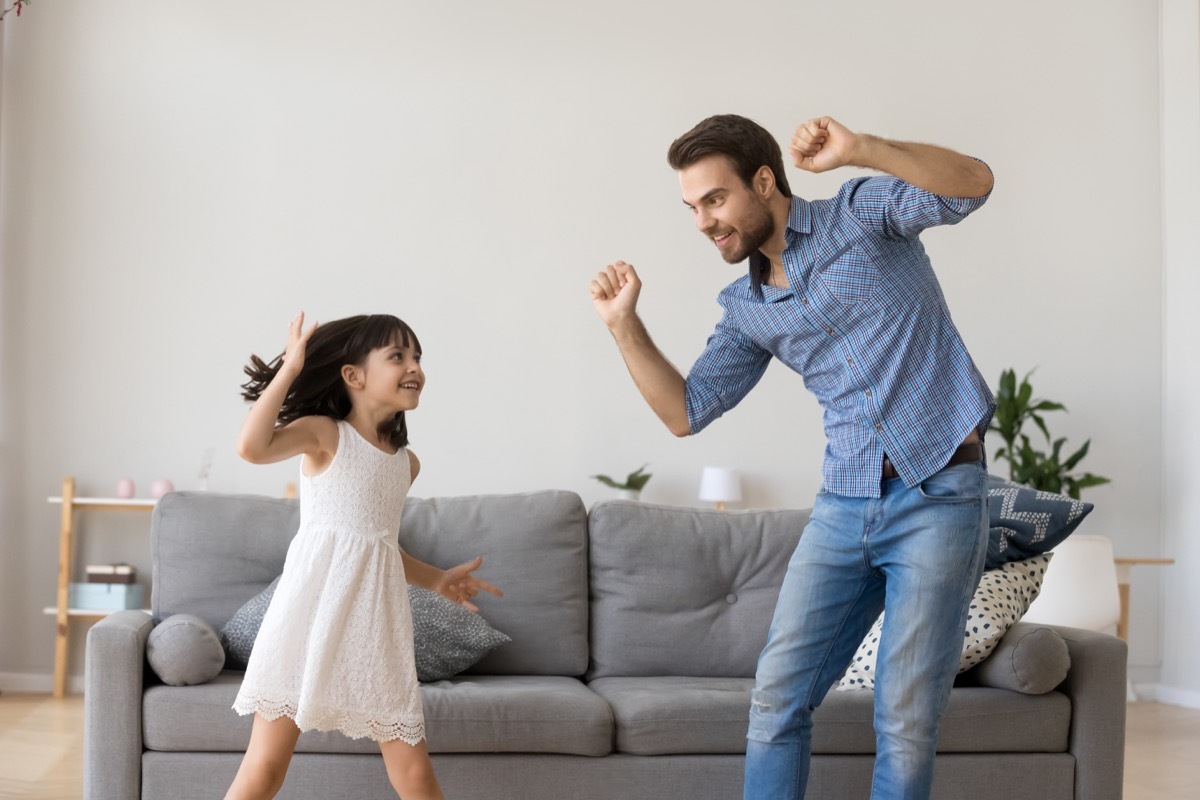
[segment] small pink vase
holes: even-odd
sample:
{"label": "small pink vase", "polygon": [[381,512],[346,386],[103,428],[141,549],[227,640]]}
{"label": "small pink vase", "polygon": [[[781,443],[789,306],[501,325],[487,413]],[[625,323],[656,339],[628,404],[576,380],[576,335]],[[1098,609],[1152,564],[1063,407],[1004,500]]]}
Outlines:
{"label": "small pink vase", "polygon": [[132,499],[135,495],[135,485],[133,480],[129,478],[123,478],[118,480],[116,487],[116,497],[122,499]]}
{"label": "small pink vase", "polygon": [[169,479],[161,478],[154,481],[151,488],[151,494],[156,499],[160,498],[166,494],[174,491],[174,485]]}

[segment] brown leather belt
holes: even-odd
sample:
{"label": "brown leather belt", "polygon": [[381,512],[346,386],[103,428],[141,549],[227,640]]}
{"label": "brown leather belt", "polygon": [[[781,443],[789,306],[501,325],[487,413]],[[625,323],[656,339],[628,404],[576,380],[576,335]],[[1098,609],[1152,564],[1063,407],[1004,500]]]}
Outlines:
{"label": "brown leather belt", "polygon": [[[975,463],[983,460],[984,454],[982,443],[977,441],[961,444],[952,454],[945,467],[968,463]],[[885,454],[882,464],[882,479],[898,478],[899,474],[890,460]]]}

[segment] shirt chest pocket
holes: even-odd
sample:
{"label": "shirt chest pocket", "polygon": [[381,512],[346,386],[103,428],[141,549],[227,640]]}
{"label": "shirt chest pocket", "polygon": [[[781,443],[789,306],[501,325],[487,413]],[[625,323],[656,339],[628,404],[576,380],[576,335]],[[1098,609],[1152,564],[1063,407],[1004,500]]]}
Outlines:
{"label": "shirt chest pocket", "polygon": [[876,294],[880,281],[879,271],[874,262],[860,246],[852,242],[841,248],[835,257],[823,264],[818,264],[814,272],[814,277],[828,293],[841,304],[850,306],[858,304],[870,299]]}

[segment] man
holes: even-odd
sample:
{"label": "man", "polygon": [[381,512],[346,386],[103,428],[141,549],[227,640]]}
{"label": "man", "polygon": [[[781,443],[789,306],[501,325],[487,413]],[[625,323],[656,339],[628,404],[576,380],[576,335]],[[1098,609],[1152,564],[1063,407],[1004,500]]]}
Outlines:
{"label": "man", "polygon": [[803,797],[811,753],[812,713],[844,670],[861,640],[886,604],[875,687],[876,758],[872,798],[928,798],[939,722],[956,673],[968,606],[981,574],[986,547],[986,473],[981,439],[994,410],[994,400],[954,326],[918,234],[929,225],[954,224],[984,203],[993,185],[991,170],[982,162],[936,146],[898,142],[853,132],[827,116],[800,125],[789,147],[796,167],[813,173],[854,165],[886,174],[849,180],[832,199],[809,201],[790,195],[779,146],[765,129],[744,117],[724,115],[706,119],[671,145],[668,156],[696,225],[730,264],[749,259],[749,272],[720,292],[724,315],[686,379],[661,355],[635,311],[642,284],[633,266],[618,260],[589,283],[594,307],[614,337],[643,398],[676,436],[695,434],[735,405],[753,388],[774,356],[800,374],[823,408],[827,439],[821,488],[803,536],[788,566],[765,648],[759,659],[748,733],[745,797],[768,800]]}

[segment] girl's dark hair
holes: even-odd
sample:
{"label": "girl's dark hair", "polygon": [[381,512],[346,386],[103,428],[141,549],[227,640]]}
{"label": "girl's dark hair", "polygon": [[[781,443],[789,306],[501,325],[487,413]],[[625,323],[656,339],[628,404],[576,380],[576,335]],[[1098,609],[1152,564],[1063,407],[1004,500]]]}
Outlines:
{"label": "girl's dark hair", "polygon": [[672,143],[668,152],[668,163],[678,172],[710,155],[719,154],[729,158],[736,173],[747,187],[751,186],[754,174],[764,165],[773,172],[777,188],[790,200],[791,194],[785,173],[781,150],[778,143],[764,127],[745,117],[727,114],[708,117]]}
{"label": "girl's dark hair", "polygon": [[[284,424],[304,416],[321,415],[339,420],[345,418],[351,410],[351,401],[340,371],[345,364],[361,366],[373,350],[388,346],[399,337],[403,347],[412,347],[419,356],[421,347],[414,332],[406,323],[392,315],[360,315],[318,325],[307,344],[303,368],[290,387],[279,414],[277,423]],[[243,398],[252,402],[258,399],[283,364],[281,354],[268,363],[252,353],[244,371],[250,379],[241,386]],[[379,434],[388,438],[393,446],[400,448],[409,444],[405,417],[402,411],[379,427]]]}

